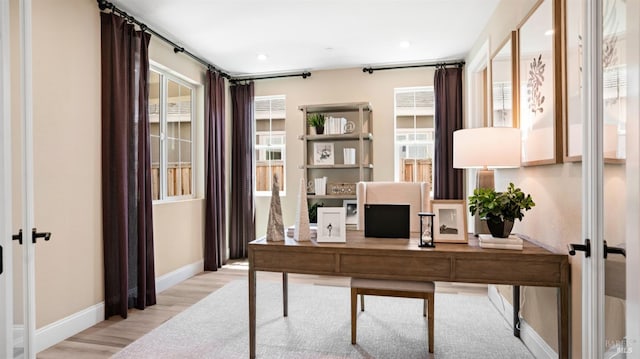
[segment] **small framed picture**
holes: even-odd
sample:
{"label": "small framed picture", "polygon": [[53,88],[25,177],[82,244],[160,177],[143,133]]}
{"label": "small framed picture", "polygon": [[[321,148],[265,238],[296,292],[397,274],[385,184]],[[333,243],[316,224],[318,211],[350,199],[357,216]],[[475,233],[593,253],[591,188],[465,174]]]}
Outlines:
{"label": "small framed picture", "polygon": [[432,200],[432,210],[435,214],[434,223],[434,242],[440,242],[465,243],[468,241],[467,227],[466,204],[466,200]]}
{"label": "small framed picture", "polygon": [[343,206],[345,210],[346,215],[346,219],[345,223],[348,225],[350,224],[357,225],[358,218],[357,205],[357,200],[343,200]]}
{"label": "small framed picture", "polygon": [[314,145],[314,165],[333,165],[335,156],[334,151],[334,144],[330,142],[315,142]]}
{"label": "small framed picture", "polygon": [[317,242],[346,242],[346,236],[345,232],[346,228],[345,217],[345,207],[319,207],[317,210]]}

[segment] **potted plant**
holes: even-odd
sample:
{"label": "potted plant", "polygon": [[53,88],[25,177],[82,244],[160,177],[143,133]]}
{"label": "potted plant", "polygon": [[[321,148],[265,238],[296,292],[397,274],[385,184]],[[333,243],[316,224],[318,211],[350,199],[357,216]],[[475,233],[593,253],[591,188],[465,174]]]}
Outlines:
{"label": "potted plant", "polygon": [[524,194],[520,188],[516,188],[511,182],[505,192],[497,192],[493,189],[481,188],[475,189],[473,195],[469,197],[469,210],[472,215],[478,214],[482,220],[486,220],[489,230],[494,237],[507,238],[511,232],[515,219],[521,220],[524,216],[524,212],[529,210],[536,205],[529,194]]}
{"label": "potted plant", "polygon": [[321,113],[310,113],[307,117],[307,121],[309,125],[315,128],[316,132],[316,134],[324,134],[325,115]]}

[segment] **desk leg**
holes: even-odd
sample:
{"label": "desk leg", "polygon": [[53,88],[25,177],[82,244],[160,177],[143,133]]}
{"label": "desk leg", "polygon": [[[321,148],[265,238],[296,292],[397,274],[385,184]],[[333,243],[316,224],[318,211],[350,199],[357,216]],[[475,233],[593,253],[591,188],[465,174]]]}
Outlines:
{"label": "desk leg", "polygon": [[513,288],[513,328],[514,336],[520,338],[520,320],[519,316],[520,308],[520,285],[514,285]]}
{"label": "desk leg", "polygon": [[254,359],[256,355],[256,337],[255,339],[256,331],[256,272],[250,268],[248,274],[248,282],[249,304],[249,329],[250,359]]}
{"label": "desk leg", "polygon": [[283,294],[283,316],[286,317],[288,316],[288,273],[284,272],[282,274]]}
{"label": "desk leg", "polygon": [[558,328],[559,350],[558,354],[559,358],[566,359],[570,358],[570,324],[569,320],[570,316],[570,310],[569,306],[570,300],[570,290],[567,284],[558,288]]}

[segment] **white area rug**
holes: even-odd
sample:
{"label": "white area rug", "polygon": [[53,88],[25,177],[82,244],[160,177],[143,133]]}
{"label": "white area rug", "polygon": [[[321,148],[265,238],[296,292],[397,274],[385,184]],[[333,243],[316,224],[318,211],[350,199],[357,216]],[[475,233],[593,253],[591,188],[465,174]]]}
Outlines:
{"label": "white area rug", "polygon": [[[282,292],[280,283],[258,281],[257,294],[257,358],[264,358],[438,358],[533,358],[520,340],[514,337],[510,328],[486,297],[435,293],[435,354],[428,354],[427,321],[422,315],[422,300],[414,299],[366,296],[366,312],[358,312],[358,345],[350,345],[350,293],[348,288],[289,284],[289,317],[282,317]],[[117,353],[113,358],[248,358],[248,290],[246,281],[233,281]]]}

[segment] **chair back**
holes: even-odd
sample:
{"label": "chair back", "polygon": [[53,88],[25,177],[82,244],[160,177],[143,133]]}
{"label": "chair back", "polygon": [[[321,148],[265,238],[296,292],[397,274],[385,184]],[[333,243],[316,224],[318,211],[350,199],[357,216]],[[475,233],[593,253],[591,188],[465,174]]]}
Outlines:
{"label": "chair back", "polygon": [[357,226],[358,230],[364,230],[364,204],[385,204],[404,203],[410,205],[410,232],[420,232],[419,212],[426,212],[431,210],[429,187],[428,183],[424,182],[357,182],[357,203],[358,221]]}

